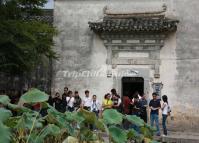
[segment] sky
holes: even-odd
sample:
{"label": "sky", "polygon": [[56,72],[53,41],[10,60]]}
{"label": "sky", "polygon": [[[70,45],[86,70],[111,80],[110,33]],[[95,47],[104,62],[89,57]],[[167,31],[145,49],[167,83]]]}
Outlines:
{"label": "sky", "polygon": [[48,2],[45,6],[45,8],[49,9],[53,9],[54,7],[54,0],[48,0]]}

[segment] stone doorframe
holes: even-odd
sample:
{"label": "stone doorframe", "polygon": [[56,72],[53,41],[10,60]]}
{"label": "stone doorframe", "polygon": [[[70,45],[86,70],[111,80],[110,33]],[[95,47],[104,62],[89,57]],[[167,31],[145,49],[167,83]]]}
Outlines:
{"label": "stone doorframe", "polygon": [[136,67],[136,66],[133,68],[127,66],[125,67],[118,66],[115,68],[119,71],[117,72],[128,71],[130,69],[136,70],[139,73],[137,74],[130,74],[123,76],[115,76],[114,73],[112,77],[113,79],[113,87],[117,89],[118,93],[121,95],[123,95],[122,90],[122,78],[125,77],[142,77],[144,80],[144,93],[146,93],[150,91],[150,84],[151,80],[150,73],[151,69],[146,67],[142,68]]}
{"label": "stone doorframe", "polygon": [[[102,34],[101,36],[104,42],[104,44],[107,49],[107,67],[108,65],[107,72],[107,77],[112,77],[112,69],[114,69],[119,65],[150,65],[151,69],[154,70],[154,78],[160,78],[160,76],[159,67],[161,63],[160,56],[160,51],[163,46],[164,46],[164,42],[166,35],[162,34],[148,34],[142,33],[144,34]],[[127,52],[136,54],[137,53],[147,53],[149,57],[122,57],[122,59],[119,55],[120,52]]]}

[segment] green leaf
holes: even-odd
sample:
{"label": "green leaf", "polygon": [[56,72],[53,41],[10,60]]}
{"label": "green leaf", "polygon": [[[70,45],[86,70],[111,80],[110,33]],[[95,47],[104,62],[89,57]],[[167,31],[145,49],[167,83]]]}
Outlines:
{"label": "green leaf", "polygon": [[127,140],[127,133],[123,130],[117,127],[111,126],[109,129],[109,134],[112,140],[116,143],[125,143]]}
{"label": "green leaf", "polygon": [[[75,131],[75,128],[74,128],[72,123],[76,120],[75,116],[74,115],[74,113],[67,113],[69,112],[63,113],[65,114],[59,112],[53,108],[53,107],[49,105],[48,114],[45,118],[46,119],[48,123],[54,124],[61,128],[62,129],[64,129],[69,133],[67,134],[74,135]],[[73,117],[75,118],[73,119],[72,119]]]}
{"label": "green leaf", "polygon": [[39,134],[35,140],[35,143],[43,143],[43,142],[45,138],[46,137],[50,135],[55,136],[55,137],[61,133],[61,131],[59,127],[53,124],[48,124]]}
{"label": "green leaf", "polygon": [[2,122],[2,123],[6,121],[8,118],[12,116],[12,115],[11,111],[3,108],[0,108],[0,122]]}
{"label": "green leaf", "polygon": [[127,120],[139,127],[144,126],[144,122],[141,118],[136,116],[137,115],[127,115],[126,118]]}
{"label": "green leaf", "polygon": [[9,97],[6,95],[0,95],[0,103],[4,105],[7,105],[10,101]]}
{"label": "green leaf", "polygon": [[94,112],[90,112],[86,110],[82,109],[81,108],[78,112],[78,116],[83,117],[85,122],[87,123],[94,124],[97,119],[96,114]]}
{"label": "green leaf", "polygon": [[22,107],[18,105],[14,104],[8,103],[7,107],[8,105],[8,108],[20,113],[29,112],[34,112],[32,110],[26,107],[23,107],[22,105]]}
{"label": "green leaf", "polygon": [[44,109],[48,108],[48,103],[47,102],[43,102],[41,103],[42,109]]}
{"label": "green leaf", "polygon": [[151,139],[153,138],[153,132],[154,131],[150,130],[151,129],[146,126],[144,126],[140,128],[140,132],[144,135],[144,137]]}
{"label": "green leaf", "polygon": [[[38,114],[37,112],[31,112],[33,113],[25,112],[27,113],[23,113],[16,126],[17,129],[31,129],[34,121]],[[42,128],[43,126],[42,122],[44,121],[37,119],[36,119],[34,128]]]}
{"label": "green leaf", "polygon": [[67,121],[71,122],[75,121],[79,124],[81,124],[85,119],[82,115],[77,112],[69,112],[71,113],[67,112],[65,114],[67,115],[65,116]]}
{"label": "green leaf", "polygon": [[81,127],[80,130],[80,135],[81,141],[92,141],[97,140],[97,138],[95,134],[94,135],[93,130],[92,132],[89,128],[85,127]]}
{"label": "green leaf", "polygon": [[99,129],[104,132],[106,131],[106,126],[103,121],[102,119],[99,119],[95,121],[95,126]]}
{"label": "green leaf", "polygon": [[11,133],[9,129],[9,128],[4,125],[3,124],[0,120],[0,143],[9,143],[11,138]]}
{"label": "green leaf", "polygon": [[128,139],[135,139],[137,137],[138,133],[133,129],[132,129],[128,131],[127,134]]}
{"label": "green leaf", "polygon": [[131,129],[127,131],[127,135],[128,139],[136,141],[138,143],[142,143],[143,139],[144,141],[144,136],[143,135],[138,133],[138,132],[133,129]]}
{"label": "green leaf", "polygon": [[25,102],[26,103],[34,103],[43,102],[47,101],[49,97],[46,93],[34,88],[30,90],[26,93],[24,94],[23,94],[21,98],[19,99]]}
{"label": "green leaf", "polygon": [[11,128],[15,128],[19,121],[21,117],[19,116],[15,116],[17,117],[10,117],[10,118],[6,120],[5,125]]}
{"label": "green leaf", "polygon": [[116,110],[114,109],[108,109],[104,111],[102,115],[103,115],[103,119],[106,124],[121,124],[123,120],[123,115]]}

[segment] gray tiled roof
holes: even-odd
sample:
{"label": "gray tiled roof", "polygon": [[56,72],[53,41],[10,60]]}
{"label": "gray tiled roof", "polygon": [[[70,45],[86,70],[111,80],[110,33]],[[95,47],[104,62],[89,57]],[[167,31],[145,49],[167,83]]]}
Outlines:
{"label": "gray tiled roof", "polygon": [[125,17],[119,16],[121,17],[116,16],[116,17],[105,16],[101,22],[90,22],[88,23],[90,28],[95,32],[99,33],[114,32],[127,32],[131,33],[152,32],[172,32],[177,30],[177,25],[179,21],[177,20],[167,18],[163,16],[151,16],[143,17],[145,16],[138,17],[140,16]]}

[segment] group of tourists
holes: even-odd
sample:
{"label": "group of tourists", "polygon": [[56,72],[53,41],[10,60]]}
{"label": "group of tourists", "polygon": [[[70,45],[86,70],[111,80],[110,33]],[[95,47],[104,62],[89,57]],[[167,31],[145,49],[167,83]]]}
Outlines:
{"label": "group of tourists", "polygon": [[[55,109],[61,112],[69,111],[70,112],[76,111],[80,108],[90,111],[95,113],[98,118],[104,110],[111,109],[116,109],[117,111],[127,115],[135,115],[139,117],[144,120],[147,124],[148,119],[147,118],[147,110],[149,107],[150,111],[150,122],[151,126],[154,126],[154,122],[156,127],[158,136],[160,135],[159,120],[159,110],[162,110],[162,117],[163,135],[167,135],[166,121],[168,116],[171,111],[170,112],[170,107],[168,103],[168,99],[166,95],[162,96],[162,100],[163,102],[161,106],[161,99],[157,98],[158,94],[157,93],[153,93],[152,95],[153,99],[148,103],[147,99],[145,94],[139,94],[139,92],[135,92],[132,96],[125,96],[124,94],[123,98],[121,98],[116,91],[116,89],[112,89],[110,93],[105,94],[104,98],[102,102],[102,103],[98,100],[96,95],[94,95],[90,96],[90,94],[89,90],[85,90],[85,95],[82,99],[79,95],[78,91],[73,92],[71,91],[66,87],[64,89],[64,93],[61,95],[57,92],[54,97],[50,96],[48,103],[56,108]],[[128,122],[124,122],[124,126],[125,128],[129,128],[130,127]]]}
{"label": "group of tourists", "polygon": [[[135,115],[139,117],[145,121],[147,123],[148,120],[147,113],[148,108],[150,111],[150,122],[151,126],[156,126],[158,136],[160,135],[159,120],[159,110],[162,110],[162,119],[163,135],[167,135],[167,132],[166,121],[171,111],[171,109],[168,103],[168,99],[166,95],[162,95],[162,100],[160,99],[158,94],[157,93],[153,93],[152,95],[153,99],[148,102],[145,94],[142,94],[136,91],[136,92],[131,95],[123,95],[121,99],[120,95],[117,93],[116,89],[111,89],[110,93],[105,94],[102,102],[99,101],[97,95],[90,95],[89,89],[84,92],[85,95],[81,98],[78,91],[74,91],[74,92],[65,87],[64,90],[63,94],[61,95],[57,92],[54,96],[50,96],[48,102],[51,106],[52,106],[58,111],[63,113],[67,111],[71,112],[76,111],[81,108],[95,113],[97,117],[101,116],[102,114],[101,113],[105,110],[111,109],[115,109],[119,112],[123,114],[130,115]],[[46,109],[41,109],[41,105],[38,103],[35,104],[30,106],[25,104],[23,105],[37,111],[40,111],[42,116],[44,116],[48,113]],[[123,121],[123,126],[125,129],[132,128],[139,129],[132,125],[127,121]],[[14,100],[13,96],[9,96],[12,100],[11,100],[13,104],[17,104],[15,100]],[[13,115],[17,115],[18,114],[13,111]],[[14,96],[14,97],[18,97],[19,96]],[[162,101],[162,106],[161,104]],[[0,107],[2,106],[1,104]]]}

